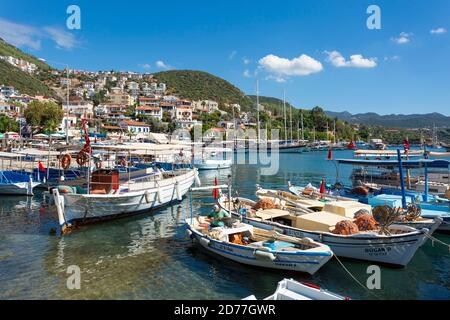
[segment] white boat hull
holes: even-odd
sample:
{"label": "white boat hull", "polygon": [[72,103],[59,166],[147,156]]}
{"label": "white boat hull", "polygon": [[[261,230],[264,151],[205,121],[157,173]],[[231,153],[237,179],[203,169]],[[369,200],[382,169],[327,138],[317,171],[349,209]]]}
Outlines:
{"label": "white boat hull", "polygon": [[[61,226],[88,223],[96,220],[109,219],[134,214],[163,206],[175,201],[180,201],[193,184],[196,178],[197,172],[193,170],[185,174],[166,179],[157,182],[148,182],[146,188],[138,191],[134,191],[116,195],[112,194],[101,195],[85,194],[66,194],[60,195],[55,189],[54,191],[55,203],[58,210],[59,221]],[[55,190],[58,194],[59,195],[55,195]]]}
{"label": "white boat hull", "polygon": [[331,251],[294,253],[282,252],[277,252],[275,255],[275,260],[265,259],[261,259],[257,257],[259,251],[267,252],[265,251],[234,244],[207,238],[198,232],[192,229],[188,226],[192,238],[201,246],[208,251],[239,263],[260,267],[285,270],[288,270],[313,274],[319,270],[323,265],[331,259],[333,255]]}
{"label": "white boat hull", "polygon": [[[424,228],[419,230],[407,226],[395,225],[390,227],[405,231],[405,233],[399,234],[394,234],[389,236],[373,234],[357,234],[348,236],[336,235],[331,233],[310,231],[291,227],[274,222],[263,220],[258,218],[242,217],[242,221],[255,227],[267,230],[274,230],[280,233],[299,238],[303,238],[308,237],[315,241],[328,245],[337,256],[392,265],[402,266],[406,266],[410,261],[419,247],[426,242],[429,230]],[[240,217],[240,215],[232,210],[232,215],[236,217]],[[225,211],[229,209],[222,206]]]}
{"label": "white boat hull", "polygon": [[213,170],[226,169],[231,167],[232,165],[232,159],[220,160],[208,159],[210,160],[206,160],[195,162],[194,161],[194,166],[199,170]]}

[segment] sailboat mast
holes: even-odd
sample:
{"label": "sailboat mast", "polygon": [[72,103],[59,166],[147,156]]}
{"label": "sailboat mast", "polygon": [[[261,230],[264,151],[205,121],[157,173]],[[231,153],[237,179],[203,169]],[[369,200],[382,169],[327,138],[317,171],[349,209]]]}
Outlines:
{"label": "sailboat mast", "polygon": [[283,101],[284,117],[284,139],[286,143],[287,137],[287,120],[286,111],[285,94],[285,89],[283,92]]}
{"label": "sailboat mast", "polygon": [[304,140],[304,130],[303,115],[303,109],[301,112],[301,124],[302,136],[302,140]]}
{"label": "sailboat mast", "polygon": [[293,133],[292,118],[292,105],[290,105],[290,139],[292,143],[293,140]]}
{"label": "sailboat mast", "polygon": [[259,146],[260,136],[260,129],[259,112],[259,81],[257,78],[256,83],[256,95],[257,113],[257,142]]}

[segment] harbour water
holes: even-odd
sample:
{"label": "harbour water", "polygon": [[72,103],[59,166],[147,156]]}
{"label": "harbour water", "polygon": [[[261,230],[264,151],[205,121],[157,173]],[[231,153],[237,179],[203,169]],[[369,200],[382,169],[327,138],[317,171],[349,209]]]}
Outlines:
{"label": "harbour water", "polygon": [[[450,299],[450,254],[447,248],[429,241],[420,249],[407,267],[400,269],[381,267],[381,290],[370,291],[359,286],[342,268],[336,260],[332,260],[313,276],[294,273],[253,268],[212,256],[191,242],[185,235],[184,219],[189,217],[189,202],[186,198],[180,203],[160,210],[129,218],[88,226],[63,237],[51,235],[50,230],[58,225],[55,210],[44,205],[42,201],[42,194],[38,193],[33,198],[1,196],[0,201],[0,299],[241,299],[253,293],[260,299],[272,293],[281,279],[290,278],[315,284],[354,299]],[[219,183],[225,183],[230,173],[234,186],[241,196],[254,198],[255,183],[267,188],[286,189],[288,180],[296,184],[314,183],[318,185],[323,176],[329,182],[335,182],[337,169],[333,162],[326,161],[326,152],[312,152],[301,154],[280,154],[280,168],[278,174],[273,176],[261,176],[261,168],[256,165],[235,165],[231,170],[202,172],[200,176],[203,185],[213,184],[214,178],[218,174]],[[369,275],[365,272],[371,263],[341,259],[350,272],[364,284]],[[213,201],[209,192],[193,194],[194,212],[206,214],[210,209]],[[81,290],[67,290],[67,267],[77,265],[81,271]],[[340,168],[340,180],[346,183],[351,168]],[[335,152],[335,157],[351,157],[351,151]],[[450,244],[450,235],[435,234],[441,240]]]}

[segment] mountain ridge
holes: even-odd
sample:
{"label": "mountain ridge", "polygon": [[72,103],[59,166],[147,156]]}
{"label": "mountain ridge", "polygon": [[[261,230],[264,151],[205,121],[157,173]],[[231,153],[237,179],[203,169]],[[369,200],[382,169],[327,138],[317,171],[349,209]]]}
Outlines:
{"label": "mountain ridge", "polygon": [[326,111],[324,112],[329,116],[343,120],[353,124],[374,125],[386,127],[411,128],[421,128],[432,127],[435,125],[438,127],[443,127],[447,128],[450,127],[450,116],[446,116],[440,113],[436,112],[421,114],[413,113],[415,114],[398,114],[380,115],[374,112],[352,114],[347,111],[340,112]]}

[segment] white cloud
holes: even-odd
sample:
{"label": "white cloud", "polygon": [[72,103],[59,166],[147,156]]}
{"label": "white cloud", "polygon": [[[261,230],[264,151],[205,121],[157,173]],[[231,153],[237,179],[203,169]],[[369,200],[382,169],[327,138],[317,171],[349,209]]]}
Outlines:
{"label": "white cloud", "polygon": [[77,45],[77,42],[73,34],[73,33],[54,27],[44,27],[43,29],[48,35],[56,44],[58,48],[69,49],[71,49]]}
{"label": "white cloud", "polygon": [[244,69],[243,76],[247,78],[253,77],[252,76],[249,70],[247,68],[245,71]]}
{"label": "white cloud", "polygon": [[166,70],[171,69],[172,69],[172,67],[161,60],[157,60],[159,61],[155,61],[157,62],[155,63],[157,68]]}
{"label": "white cloud", "polygon": [[15,46],[25,46],[38,51],[41,47],[41,43],[40,38],[41,34],[38,28],[33,27],[19,24],[8,21],[4,19],[0,18],[0,38],[4,39],[7,42]]}
{"label": "white cloud", "polygon": [[151,65],[149,64],[139,64],[138,66],[144,69],[151,69]]}
{"label": "white cloud", "polygon": [[231,52],[228,57],[230,61],[231,60],[234,59],[235,55],[236,57],[237,51],[236,52],[235,50]]}
{"label": "white cloud", "polygon": [[43,27],[35,27],[13,22],[0,18],[0,38],[3,38],[7,42],[15,46],[22,47],[28,47],[34,50],[40,50],[42,40],[46,39],[50,39],[56,43],[57,48],[62,49],[71,49],[79,44],[75,37],[72,33],[56,27],[47,26]]}
{"label": "white cloud", "polygon": [[279,83],[285,83],[287,81],[284,77],[280,76],[270,75],[266,77],[265,76],[265,80],[271,80],[275,81]]}
{"label": "white cloud", "polygon": [[440,28],[433,29],[429,32],[432,34],[442,34],[447,33],[447,29],[446,29],[442,27],[438,27]]}
{"label": "white cloud", "polygon": [[321,72],[323,68],[322,64],[318,61],[314,59],[307,55],[303,54],[296,58],[290,60],[285,58],[282,58],[272,54],[270,54],[260,59],[259,62],[260,67],[264,69],[271,74],[266,78],[280,82],[286,81],[286,76],[305,76],[316,73]]}
{"label": "white cloud", "polygon": [[396,55],[392,56],[386,56],[384,57],[384,61],[396,61],[400,60],[400,56]]}
{"label": "white cloud", "polygon": [[346,60],[338,51],[330,51],[332,52],[324,51],[328,56],[327,61],[336,67],[341,67],[364,68],[373,68],[377,66],[376,58],[365,58],[360,54],[355,54],[350,56],[350,60]]}
{"label": "white cloud", "polygon": [[404,44],[409,43],[411,39],[410,38],[414,35],[411,33],[401,32],[399,36],[391,38],[391,40],[398,44]]}
{"label": "white cloud", "polygon": [[245,57],[242,59],[242,60],[245,65],[247,65],[251,63],[251,60]]}

